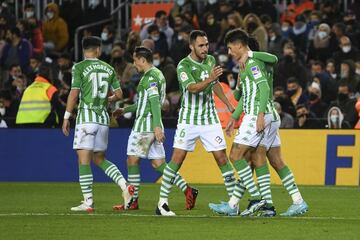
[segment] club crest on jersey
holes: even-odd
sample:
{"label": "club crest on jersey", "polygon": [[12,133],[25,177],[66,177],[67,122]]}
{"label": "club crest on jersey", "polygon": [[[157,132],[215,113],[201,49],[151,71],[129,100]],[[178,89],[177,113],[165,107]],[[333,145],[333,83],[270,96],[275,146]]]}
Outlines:
{"label": "club crest on jersey", "polygon": [[261,71],[259,70],[258,66],[254,66],[256,67],[251,67],[251,71],[255,79],[257,79],[261,77],[262,77]]}
{"label": "club crest on jersey", "polygon": [[180,76],[181,81],[185,81],[189,79],[187,74],[185,73],[187,72],[182,72],[181,71]]}

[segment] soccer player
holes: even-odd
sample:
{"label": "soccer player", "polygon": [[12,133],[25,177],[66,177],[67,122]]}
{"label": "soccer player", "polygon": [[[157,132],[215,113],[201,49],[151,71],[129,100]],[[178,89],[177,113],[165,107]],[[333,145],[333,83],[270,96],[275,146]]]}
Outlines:
{"label": "soccer player", "polygon": [[[163,125],[161,119],[161,107],[165,101],[166,91],[166,81],[161,71],[153,66],[153,56],[150,49],[143,47],[136,47],[133,58],[135,66],[139,72],[143,74],[138,86],[137,90],[139,97],[137,103],[127,107],[118,109],[112,114],[116,117],[128,112],[136,112],[136,119],[130,136],[128,142],[127,151],[128,179],[129,183],[135,186],[134,200],[128,210],[134,210],[138,209],[138,197],[140,182],[140,176],[139,165],[141,157],[150,159],[152,165],[156,171],[163,173],[166,166],[165,159],[165,151],[163,145],[164,138]],[[194,207],[198,191],[190,187],[179,174],[176,174],[174,183],[184,192],[186,199],[186,209],[191,209]],[[113,207],[117,210],[124,210],[124,204]]]}
{"label": "soccer player", "polygon": [[[109,116],[107,110],[107,105],[108,101],[116,101],[122,98],[122,93],[118,79],[114,70],[110,65],[98,59],[101,53],[101,39],[97,37],[85,37],[82,41],[84,60],[74,65],[72,71],[72,84],[67,103],[62,130],[65,136],[69,136],[70,126],[69,119],[73,111],[79,97],[80,97],[78,108],[73,146],[77,153],[79,166],[79,180],[84,199],[82,203],[78,206],[71,208],[71,211],[82,211],[93,212],[94,208],[92,188],[93,182],[93,177],[90,164],[92,160],[99,167],[120,187],[123,192],[124,203],[127,208],[131,203],[134,190],[134,186],[128,184],[119,170],[113,163],[105,159],[105,152],[107,148],[109,127]],[[110,86],[114,95],[108,97]]]}
{"label": "soccer player", "polygon": [[[269,130],[270,123],[273,119],[273,110],[269,104],[269,97],[270,90],[265,73],[265,63],[256,59],[249,59],[240,73],[242,91],[242,95],[237,108],[241,107],[245,113],[242,123],[234,140],[230,155],[231,160],[240,177],[240,182],[235,186],[234,191],[228,203],[224,204],[214,204],[210,203],[209,207],[216,212],[231,215],[238,215],[239,211],[239,200],[243,194],[246,186],[251,196],[248,208],[240,214],[246,216],[252,215],[266,204],[266,198],[270,192],[270,178],[268,166],[266,160],[266,145],[264,138]],[[229,53],[235,60],[239,62],[241,58],[248,50],[249,37],[246,32],[236,29],[226,33],[225,42],[228,47]],[[246,154],[252,154],[251,163],[255,168],[256,173],[260,183],[260,192],[255,184],[250,167],[245,159]],[[232,129],[235,121],[230,119],[227,129]]]}
{"label": "soccer player", "polygon": [[169,209],[168,202],[168,196],[170,192],[177,173],[186,156],[187,152],[194,151],[196,139],[199,139],[207,151],[212,153],[222,173],[228,194],[232,194],[235,183],[234,172],[231,165],[226,156],[226,144],[216,111],[212,93],[214,92],[226,105],[231,113],[235,109],[226,97],[220,84],[217,80],[222,73],[222,68],[214,65],[216,64],[214,57],[208,54],[209,43],[205,32],[197,30],[191,32],[190,37],[190,46],[191,52],[188,56],[181,60],[177,67],[178,80],[182,91],[182,97],[176,133],[174,138],[173,153],[171,160],[167,165],[164,171],[160,192],[160,199],[155,213],[159,215],[172,216],[176,214]]}

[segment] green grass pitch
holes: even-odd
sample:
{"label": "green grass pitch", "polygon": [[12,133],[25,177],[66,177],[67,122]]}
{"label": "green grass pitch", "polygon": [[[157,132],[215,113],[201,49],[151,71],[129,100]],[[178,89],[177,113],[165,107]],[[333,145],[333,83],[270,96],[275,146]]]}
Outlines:
{"label": "green grass pitch", "polygon": [[[96,212],[92,214],[70,212],[70,207],[77,205],[81,199],[80,189],[78,183],[0,183],[0,240],[24,239],[29,240],[49,239],[53,240],[80,239],[88,240],[97,239],[183,239],[187,240],[255,239],[303,239],[332,239],[337,240],[360,239],[360,187],[335,187],[301,186],[300,189],[310,208],[309,212],[301,217],[293,218],[276,217],[272,218],[249,218],[217,216],[208,209],[208,203],[227,199],[224,187],[220,185],[196,185],[200,191],[197,202],[196,208],[190,211],[184,210],[184,195],[177,189],[172,192],[170,200],[170,208],[177,213],[177,217],[162,217],[154,216],[160,186],[156,184],[142,184],[140,195],[140,211],[112,212],[112,205],[121,201],[119,189],[114,184],[106,183],[94,183],[94,196]],[[291,202],[290,198],[281,186],[273,186],[273,199],[278,213],[285,211]],[[246,208],[248,195],[241,201],[241,209]]]}

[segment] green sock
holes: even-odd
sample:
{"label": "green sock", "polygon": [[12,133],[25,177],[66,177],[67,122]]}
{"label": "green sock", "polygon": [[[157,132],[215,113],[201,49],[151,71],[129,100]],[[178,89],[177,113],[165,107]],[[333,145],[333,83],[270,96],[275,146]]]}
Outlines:
{"label": "green sock", "polygon": [[139,192],[140,183],[141,179],[140,176],[140,172],[139,165],[129,165],[127,166],[128,172],[128,182],[135,187],[134,195],[133,196],[134,198],[138,198]]}
{"label": "green sock", "polygon": [[227,193],[230,198],[233,194],[236,180],[234,176],[234,171],[229,161],[225,165],[221,166],[220,167],[226,189]]}
{"label": "green sock", "polygon": [[[181,177],[179,173],[177,173],[175,178],[174,183],[182,192],[185,192],[188,186],[188,185],[185,180]],[[166,169],[167,164],[165,162],[162,164],[157,168],[154,170],[158,171],[158,172],[163,174],[165,167]]]}
{"label": "green sock", "polygon": [[92,205],[93,203],[93,197],[92,188],[93,180],[93,176],[90,165],[83,165],[79,164],[79,181],[81,188],[82,194],[83,192],[84,202],[88,205]]}
{"label": "green sock", "polygon": [[121,173],[117,167],[111,162],[105,159],[99,166],[105,173],[108,176],[118,185],[119,185],[123,192],[126,188],[126,181]]}
{"label": "green sock", "polygon": [[262,197],[262,199],[266,200],[267,204],[268,208],[269,207],[273,206],[272,196],[270,186],[270,175],[268,165],[266,162],[263,166],[255,168],[257,178],[260,192]]}
{"label": "green sock", "polygon": [[251,199],[261,199],[261,196],[259,191],[256,185],[255,184],[252,174],[251,168],[250,167],[245,159],[241,159],[243,160],[236,160],[233,164],[239,175],[241,180],[245,186],[248,190],[251,196]]}
{"label": "green sock", "polygon": [[167,164],[167,165],[164,170],[163,175],[160,191],[160,199],[164,200],[162,201],[167,201],[169,193],[171,192],[172,184],[174,183],[176,175],[180,167],[179,165],[171,161]]}
{"label": "green sock", "polygon": [[288,167],[289,166],[285,166],[277,172],[283,184],[283,185],[288,192],[292,199],[294,204],[298,204],[302,202],[304,200],[303,199],[297,186],[292,172],[291,171]]}

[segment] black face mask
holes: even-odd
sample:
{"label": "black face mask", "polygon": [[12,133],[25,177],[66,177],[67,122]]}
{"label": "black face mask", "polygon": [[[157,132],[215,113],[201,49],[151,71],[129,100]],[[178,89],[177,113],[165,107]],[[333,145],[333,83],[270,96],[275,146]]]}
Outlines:
{"label": "black face mask", "polygon": [[319,98],[318,95],[314,94],[315,93],[310,93],[309,95],[309,99],[312,101],[317,100]]}
{"label": "black face mask", "polygon": [[290,95],[290,97],[294,95],[296,93],[297,89],[292,89],[294,90],[288,90],[287,93],[289,97]]}
{"label": "black face mask", "polygon": [[120,63],[124,60],[123,59],[122,57],[115,57],[114,59],[113,57],[113,62],[116,63]]}
{"label": "black face mask", "polygon": [[284,96],[279,96],[274,99],[274,100],[280,104],[281,106],[283,102],[284,103],[286,99],[286,97]]}
{"label": "black face mask", "polygon": [[254,22],[250,22],[248,25],[247,29],[249,33],[251,33],[257,29],[258,25]]}
{"label": "black face mask", "polygon": [[346,101],[349,97],[348,94],[340,93],[338,93],[337,97],[340,102]]}
{"label": "black face mask", "polygon": [[284,56],[284,58],[285,62],[290,63],[294,62],[293,61],[293,57],[289,55],[288,55]]}

